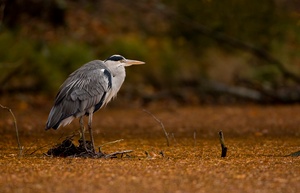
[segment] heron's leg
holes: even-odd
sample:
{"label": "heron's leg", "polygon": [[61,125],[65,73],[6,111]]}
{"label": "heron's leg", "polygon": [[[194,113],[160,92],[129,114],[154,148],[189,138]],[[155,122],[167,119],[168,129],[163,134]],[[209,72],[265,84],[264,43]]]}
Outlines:
{"label": "heron's leg", "polygon": [[87,149],[85,137],[85,130],[83,120],[83,116],[81,116],[79,120],[80,123],[81,135],[83,142],[84,147],[87,152]]}
{"label": "heron's leg", "polygon": [[93,135],[92,130],[92,125],[93,113],[89,113],[88,127],[90,136],[90,138],[92,145],[93,150],[92,150],[95,154],[95,148]]}

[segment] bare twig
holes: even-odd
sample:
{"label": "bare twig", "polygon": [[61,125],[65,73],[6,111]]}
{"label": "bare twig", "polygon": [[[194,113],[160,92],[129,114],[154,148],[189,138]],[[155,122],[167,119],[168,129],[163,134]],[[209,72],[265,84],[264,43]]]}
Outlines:
{"label": "bare twig", "polygon": [[104,146],[116,143],[123,141],[125,139],[121,139],[117,140],[105,143],[99,146],[99,148],[103,147]]}
{"label": "bare twig", "polygon": [[125,150],[123,151],[116,152],[109,154],[105,155],[104,158],[114,158],[118,155],[121,154],[122,157],[124,153],[125,154],[133,152],[133,150]]}
{"label": "bare twig", "polygon": [[0,107],[9,111],[13,118],[13,120],[16,132],[16,136],[18,145],[19,152],[19,156],[23,155],[22,154],[23,147],[21,145],[19,138],[19,134],[18,130],[17,123],[15,116],[11,109],[0,104]]}
{"label": "bare twig", "polygon": [[150,112],[144,109],[142,110],[147,113],[153,117],[161,126],[164,132],[167,142],[167,146],[170,146],[169,137],[169,136],[166,130],[165,129],[165,128],[162,122],[157,118]]}
{"label": "bare twig", "polygon": [[219,131],[219,137],[221,145],[222,150],[221,157],[226,157],[227,151],[227,147],[225,145],[223,133],[222,131]]}
{"label": "bare twig", "polygon": [[100,149],[104,146],[116,143],[123,141],[125,139],[120,139],[118,140],[117,140],[105,143],[99,146],[98,147],[100,152],[102,150]]}
{"label": "bare twig", "polygon": [[[44,148],[49,146],[49,144],[43,146],[41,146],[37,148],[33,151],[30,153],[28,154],[31,155],[32,155],[38,151]],[[27,154],[25,151],[25,156]]]}
{"label": "bare twig", "polygon": [[171,133],[171,135],[173,139],[174,143],[177,143],[177,141],[175,137],[175,134],[173,133]]}

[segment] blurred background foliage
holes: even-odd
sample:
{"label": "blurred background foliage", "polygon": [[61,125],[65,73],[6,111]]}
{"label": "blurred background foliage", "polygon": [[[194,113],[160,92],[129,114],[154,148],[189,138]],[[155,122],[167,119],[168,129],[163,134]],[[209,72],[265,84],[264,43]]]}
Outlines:
{"label": "blurred background foliage", "polygon": [[[299,84],[300,68],[300,37],[299,33],[300,17],[300,2],[296,1],[272,0],[255,0],[251,1],[241,0],[225,0],[221,2],[216,0],[145,0],[135,1],[129,0],[0,0],[1,21],[0,32],[0,93],[5,94],[24,92],[29,92],[54,95],[60,85],[72,71],[91,60],[98,59],[104,59],[115,53],[121,54],[128,58],[146,61],[146,65],[127,69],[127,79],[120,94],[131,100],[138,99],[144,104],[152,101],[163,100],[192,104],[206,102],[232,102],[248,100],[262,102],[298,102],[300,98]],[[257,50],[262,51],[281,64],[267,60],[266,56]],[[288,72],[296,78],[291,78]]]}

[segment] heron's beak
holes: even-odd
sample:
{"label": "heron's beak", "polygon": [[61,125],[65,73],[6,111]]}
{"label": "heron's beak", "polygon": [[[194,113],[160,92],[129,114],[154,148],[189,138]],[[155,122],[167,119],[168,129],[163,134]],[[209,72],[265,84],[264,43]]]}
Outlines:
{"label": "heron's beak", "polygon": [[125,63],[124,61],[125,65],[124,66],[139,65],[144,64],[146,63],[141,61],[135,60],[126,59]]}

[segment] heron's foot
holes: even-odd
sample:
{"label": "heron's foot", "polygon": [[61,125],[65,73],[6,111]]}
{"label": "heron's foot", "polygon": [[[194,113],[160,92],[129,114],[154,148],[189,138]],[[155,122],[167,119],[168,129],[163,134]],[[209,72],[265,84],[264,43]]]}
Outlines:
{"label": "heron's foot", "polygon": [[81,152],[85,152],[84,151],[87,153],[95,153],[93,146],[91,141],[84,141],[82,138],[78,140],[79,144],[79,145],[78,147]]}
{"label": "heron's foot", "polygon": [[75,157],[96,158],[118,158],[117,154],[118,155],[121,155],[121,159],[123,156],[123,154],[128,155],[126,154],[132,152],[132,150],[127,150],[113,153],[109,154],[106,154],[102,152],[100,146],[98,151],[96,153],[92,145],[92,141],[86,141],[86,147],[84,147],[83,140],[80,139],[78,140],[79,144],[77,147],[72,141],[74,140],[71,138],[67,138],[61,143],[56,145],[47,151],[46,155],[50,156],[59,157],[70,157],[68,156]]}

